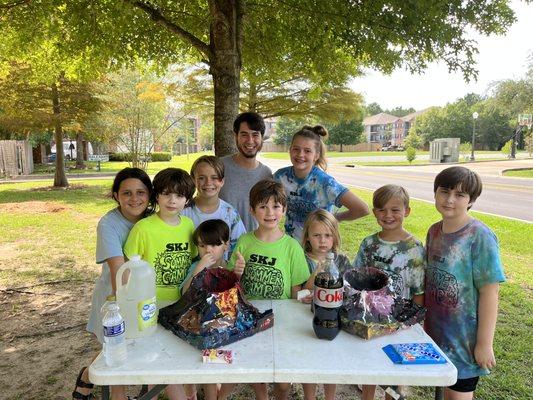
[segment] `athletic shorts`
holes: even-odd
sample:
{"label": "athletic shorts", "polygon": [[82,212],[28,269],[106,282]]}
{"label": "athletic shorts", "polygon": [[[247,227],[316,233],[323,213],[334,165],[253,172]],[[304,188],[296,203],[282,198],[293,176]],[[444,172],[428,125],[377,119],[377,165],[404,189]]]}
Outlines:
{"label": "athletic shorts", "polygon": [[458,379],[456,383],[448,388],[455,391],[464,393],[473,392],[474,392],[477,386],[477,384],[479,380],[479,376],[470,378],[462,379]]}

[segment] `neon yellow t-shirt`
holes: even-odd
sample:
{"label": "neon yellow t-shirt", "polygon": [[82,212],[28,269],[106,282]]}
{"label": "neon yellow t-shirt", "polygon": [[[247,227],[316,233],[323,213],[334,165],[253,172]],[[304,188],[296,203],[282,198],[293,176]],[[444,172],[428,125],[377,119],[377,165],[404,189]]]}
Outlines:
{"label": "neon yellow t-shirt", "polygon": [[307,282],[310,275],[303,249],[297,241],[286,234],[275,242],[270,243],[258,240],[253,231],[240,236],[228,265],[228,269],[233,270],[236,258],[236,252],[239,251],[245,260],[246,264],[241,283],[245,293],[249,299],[291,299],[291,287]]}
{"label": "neon yellow t-shirt", "polygon": [[197,255],[197,250],[192,241],[192,236],[194,229],[194,224],[190,218],[182,216],[179,225],[175,226],[168,225],[158,215],[154,214],[137,222],[131,230],[124,248],[124,253],[129,259],[134,255],[140,255],[142,259],[150,263],[156,272],[156,294],[157,300],[166,300],[175,301],[181,297],[179,287],[186,276],[191,264],[191,260]]}

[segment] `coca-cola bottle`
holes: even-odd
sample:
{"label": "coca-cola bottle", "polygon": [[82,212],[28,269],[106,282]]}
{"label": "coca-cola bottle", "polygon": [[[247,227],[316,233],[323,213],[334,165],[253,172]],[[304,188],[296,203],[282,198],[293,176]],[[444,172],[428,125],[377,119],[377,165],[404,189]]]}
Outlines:
{"label": "coca-cola bottle", "polygon": [[336,337],[340,329],[339,310],[343,301],[343,280],[336,265],[334,258],[334,254],[330,252],[327,255],[323,270],[316,275],[314,282],[314,300],[313,298],[314,309],[313,328],[316,335],[319,339],[324,339],[331,340]]}

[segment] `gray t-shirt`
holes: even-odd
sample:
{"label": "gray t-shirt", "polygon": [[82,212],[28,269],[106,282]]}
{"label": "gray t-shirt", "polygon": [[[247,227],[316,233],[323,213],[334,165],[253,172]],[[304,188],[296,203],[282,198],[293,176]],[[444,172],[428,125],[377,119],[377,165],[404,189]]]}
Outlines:
{"label": "gray t-shirt", "polygon": [[251,188],[258,182],[263,179],[272,178],[272,172],[270,168],[261,163],[254,169],[246,169],[239,166],[235,163],[231,155],[220,158],[225,168],[225,183],[220,192],[219,197],[235,207],[239,213],[247,231],[250,232],[256,229],[258,225],[255,219],[249,212],[249,193]]}
{"label": "gray t-shirt", "polygon": [[96,335],[101,344],[103,340],[102,318],[100,310],[106,299],[112,292],[110,270],[106,260],[113,257],[123,256],[123,250],[122,250],[133,224],[124,217],[120,212],[116,207],[99,220],[97,228],[96,263],[102,264],[102,269],[100,277],[96,280],[92,298],[91,310],[88,323],[86,329]]}

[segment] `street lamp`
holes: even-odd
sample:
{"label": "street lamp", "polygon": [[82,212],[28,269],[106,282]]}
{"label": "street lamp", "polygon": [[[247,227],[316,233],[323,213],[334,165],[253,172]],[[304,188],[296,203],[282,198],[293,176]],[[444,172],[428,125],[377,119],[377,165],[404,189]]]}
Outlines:
{"label": "street lamp", "polygon": [[476,121],[479,115],[478,112],[474,112],[472,115],[473,121],[473,130],[472,134],[471,151],[470,161],[474,161],[475,159],[474,155],[475,139],[475,133]]}

